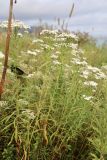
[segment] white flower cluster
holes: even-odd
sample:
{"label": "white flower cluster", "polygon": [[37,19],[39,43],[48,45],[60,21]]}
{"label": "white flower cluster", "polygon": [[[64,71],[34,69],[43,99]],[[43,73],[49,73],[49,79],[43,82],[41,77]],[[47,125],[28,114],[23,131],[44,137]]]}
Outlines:
{"label": "white flower cluster", "polygon": [[27,78],[31,78],[35,76],[35,72],[34,72],[30,74],[28,74]]}
{"label": "white flower cluster", "polygon": [[0,107],[3,107],[7,105],[7,101],[0,101]]}
{"label": "white flower cluster", "polygon": [[31,42],[34,43],[43,43],[45,42],[41,39],[35,39]]}
{"label": "white flower cluster", "polygon": [[[12,20],[12,28],[13,28],[26,29],[24,30],[30,29],[30,26],[24,24],[24,22],[17,20]],[[8,21],[2,21],[0,24],[0,28],[7,28],[8,26]]]}
{"label": "white flower cluster", "polygon": [[79,66],[80,64],[79,71],[81,74],[80,76],[86,79],[89,79],[87,78],[92,77],[96,79],[96,80],[105,79],[107,78],[107,76],[103,71],[103,66],[101,70],[101,68],[94,67],[88,64],[86,60],[88,60],[83,56],[84,54],[83,50],[79,49],[77,44],[72,43],[70,46],[71,46],[72,50],[71,55],[72,53],[73,57],[71,60],[71,63]]}
{"label": "white flower cluster", "polygon": [[75,34],[71,33],[67,33],[63,32],[58,35],[57,33],[56,38],[71,38],[77,41],[78,41],[78,38]]}
{"label": "white flower cluster", "polygon": [[58,59],[59,55],[59,52],[55,52],[51,54],[51,58],[54,65],[61,65],[61,64]]}
{"label": "white flower cluster", "polygon": [[93,99],[93,96],[88,96],[84,95],[82,96],[85,100],[89,101]]}
{"label": "white flower cluster", "polygon": [[35,118],[35,115],[33,111],[29,109],[26,109],[22,111],[22,115],[26,117],[27,119],[31,120]]}
{"label": "white flower cluster", "polygon": [[106,74],[102,71],[103,70],[96,67],[94,67],[92,66],[87,64],[81,73],[81,77],[85,78],[86,79],[90,77],[88,76],[93,76],[94,78],[98,80],[99,79],[106,79],[107,78]]}
{"label": "white flower cluster", "polygon": [[23,37],[23,34],[19,32],[20,33],[17,33],[18,38],[19,37]]}
{"label": "white flower cluster", "polygon": [[45,30],[45,29],[41,31],[40,34],[40,35],[49,34],[57,35],[58,31],[59,30]]}
{"label": "white flower cluster", "polygon": [[28,50],[27,53],[31,55],[37,56],[37,52]]}
{"label": "white flower cluster", "polygon": [[71,43],[69,46],[70,47],[74,50],[78,49],[78,44]]}
{"label": "white flower cluster", "polygon": [[85,80],[84,85],[94,87],[96,88],[98,84],[97,82],[93,81],[86,81]]}
{"label": "white flower cluster", "polygon": [[41,35],[47,34],[54,35],[55,36],[55,40],[59,40],[58,39],[63,41],[67,38],[71,38],[77,41],[78,41],[78,37],[74,34],[73,33],[69,33],[61,32],[57,30],[42,30],[40,34]]}
{"label": "white flower cluster", "polygon": [[82,66],[87,65],[87,63],[84,59],[82,62],[79,58],[72,58],[71,62],[74,64],[80,65],[84,65]]}

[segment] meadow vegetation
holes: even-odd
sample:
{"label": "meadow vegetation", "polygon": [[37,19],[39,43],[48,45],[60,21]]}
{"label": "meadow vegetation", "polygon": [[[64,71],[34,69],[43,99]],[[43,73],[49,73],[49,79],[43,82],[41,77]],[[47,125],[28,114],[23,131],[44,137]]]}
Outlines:
{"label": "meadow vegetation", "polygon": [[[43,30],[38,37],[35,37],[26,32],[22,34],[18,33],[12,34],[11,39],[9,61],[5,87],[5,91],[0,102],[0,159],[3,160],[107,160],[107,51],[106,44],[101,47],[97,47],[95,42],[85,34],[85,36],[81,34],[67,33],[55,30]],[[3,62],[4,54],[3,54],[5,43],[5,33],[0,42],[0,73],[2,73]],[[11,64],[20,68],[27,74],[20,76],[10,71]]]}

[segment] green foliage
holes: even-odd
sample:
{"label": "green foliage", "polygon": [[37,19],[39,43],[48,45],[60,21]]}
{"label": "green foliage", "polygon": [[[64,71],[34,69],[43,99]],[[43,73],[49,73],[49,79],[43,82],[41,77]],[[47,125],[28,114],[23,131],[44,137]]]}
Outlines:
{"label": "green foliage", "polygon": [[[95,79],[96,71],[103,74],[101,68],[91,68],[94,66],[101,66],[106,63],[105,57],[107,56],[103,48],[97,48],[95,44],[86,42],[82,47],[84,50],[84,56],[76,44],[77,40],[65,34],[57,33],[57,39],[53,33],[48,33],[40,35],[39,39],[35,38],[35,43],[31,35],[26,35],[21,38],[12,36],[9,65],[14,64],[23,69],[27,75],[19,78],[13,73],[11,73],[9,68],[7,75],[7,80],[10,80],[6,84],[2,100],[0,103],[0,158],[4,160],[77,160],[106,160],[107,150],[107,115],[107,89],[106,80],[103,78]],[[93,71],[88,78],[88,80],[82,77],[82,71],[86,70],[87,66],[94,70]],[[98,86],[86,86],[83,84],[89,80]],[[76,64],[75,58],[79,58],[78,64]],[[88,63],[84,65],[84,59],[86,58]],[[93,61],[91,56],[96,57]],[[101,55],[102,50],[105,55]],[[96,53],[97,50],[101,52]],[[0,60],[2,64],[1,58]]]}
{"label": "green foliage", "polygon": [[4,150],[2,154],[3,158],[3,160],[11,160],[15,159],[15,149],[13,145],[10,146],[6,147],[8,148],[4,148]]}

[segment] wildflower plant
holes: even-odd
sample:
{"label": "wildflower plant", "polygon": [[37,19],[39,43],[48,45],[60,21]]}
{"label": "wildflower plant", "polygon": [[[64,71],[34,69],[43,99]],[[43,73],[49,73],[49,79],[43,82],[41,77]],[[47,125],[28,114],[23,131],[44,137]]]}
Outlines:
{"label": "wildflower plant", "polygon": [[[106,81],[106,72],[99,66],[94,66],[88,61],[86,50],[79,47],[78,44],[79,37],[72,33],[67,33],[51,30],[43,30],[40,34],[39,38],[31,37],[29,34],[18,40],[12,37],[10,50],[12,54],[10,56],[10,64],[13,63],[28,73],[24,76],[17,78],[8,68],[7,76],[11,83],[6,83],[6,91],[3,96],[3,100],[0,104],[0,114],[1,112],[0,121],[1,133],[0,141],[2,145],[1,149],[3,153],[2,158],[7,158],[12,160],[13,153],[18,160],[22,159],[29,160],[27,159],[36,160],[41,159],[54,160],[71,159],[88,160],[96,158],[99,159],[106,157],[106,99],[107,92]],[[17,51],[15,47],[15,42],[17,42]]]}

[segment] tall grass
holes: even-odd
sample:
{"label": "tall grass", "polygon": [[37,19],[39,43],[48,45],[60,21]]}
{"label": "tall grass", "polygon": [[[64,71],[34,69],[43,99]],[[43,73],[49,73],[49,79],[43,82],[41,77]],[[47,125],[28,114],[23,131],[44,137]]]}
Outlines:
{"label": "tall grass", "polygon": [[[93,64],[89,54],[89,49],[95,51],[97,50],[96,46],[88,49],[88,44],[83,44],[84,54],[79,50],[80,48],[73,49],[70,45],[78,43],[75,39],[64,33],[54,33],[45,31],[45,33],[40,35],[39,39],[31,37],[30,35],[26,35],[21,38],[20,37],[14,38],[14,34],[12,37],[10,52],[10,58],[9,65],[16,64],[24,70],[29,75],[24,77],[19,78],[8,69],[7,79],[10,81],[6,85],[6,90],[3,96],[3,101],[0,102],[0,143],[0,158],[4,160],[83,160],[106,159],[106,134],[107,130],[106,125],[107,120],[106,115],[106,105],[107,101],[106,94],[107,94],[106,79],[94,80],[99,84],[94,93],[91,87],[86,87],[84,84],[85,79],[81,76],[81,72],[84,66],[72,63],[73,58],[80,58],[83,62],[83,58],[87,58],[88,64]],[[84,99],[83,95],[93,96],[93,100],[88,100]],[[93,80],[93,75],[90,75],[89,80]],[[97,58],[93,66],[97,66]],[[4,46],[4,42],[2,40],[2,46]],[[102,65],[103,59],[100,64],[100,66]],[[74,55],[76,52],[76,57]],[[89,45],[91,47],[90,42]]]}

